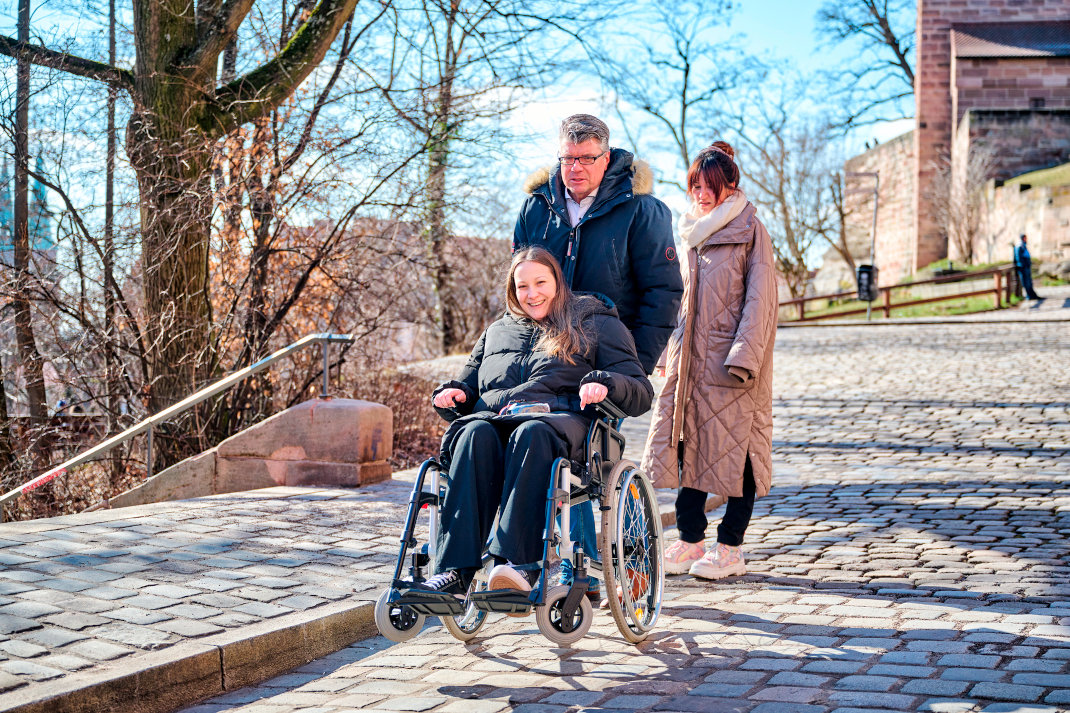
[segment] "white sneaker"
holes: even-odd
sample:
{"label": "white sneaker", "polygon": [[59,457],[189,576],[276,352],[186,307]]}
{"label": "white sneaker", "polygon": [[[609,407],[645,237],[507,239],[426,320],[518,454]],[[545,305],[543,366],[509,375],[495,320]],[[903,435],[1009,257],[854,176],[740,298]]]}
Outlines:
{"label": "white sneaker", "polygon": [[520,591],[526,593],[531,591],[532,586],[528,579],[525,575],[508,564],[502,564],[494,567],[490,572],[488,579],[488,590],[505,589],[511,589]]}
{"label": "white sneaker", "polygon": [[746,574],[744,558],[740,548],[718,543],[716,547],[694,562],[688,571],[691,575],[699,578],[715,580],[731,576],[737,576]]}

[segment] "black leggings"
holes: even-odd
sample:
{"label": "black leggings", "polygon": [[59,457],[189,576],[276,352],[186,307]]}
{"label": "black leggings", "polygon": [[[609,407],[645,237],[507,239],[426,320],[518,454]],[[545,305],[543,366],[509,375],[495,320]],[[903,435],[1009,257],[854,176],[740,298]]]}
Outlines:
{"label": "black leggings", "polygon": [[[717,542],[731,546],[740,546],[752,515],[756,490],[751,463],[748,455],[745,462],[743,477],[743,497],[728,497],[725,515],[718,526]],[[683,486],[678,493],[675,506],[679,534],[682,541],[693,543],[704,541],[708,523],[704,507],[708,493],[704,491]]]}

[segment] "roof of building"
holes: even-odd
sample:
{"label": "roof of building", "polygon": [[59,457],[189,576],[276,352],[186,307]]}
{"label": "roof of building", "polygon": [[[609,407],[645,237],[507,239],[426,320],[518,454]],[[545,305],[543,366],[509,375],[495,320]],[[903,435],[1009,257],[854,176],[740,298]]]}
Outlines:
{"label": "roof of building", "polygon": [[1070,20],[1058,21],[984,23],[955,24],[952,28],[952,40],[953,52],[956,57],[1055,57],[1070,56]]}

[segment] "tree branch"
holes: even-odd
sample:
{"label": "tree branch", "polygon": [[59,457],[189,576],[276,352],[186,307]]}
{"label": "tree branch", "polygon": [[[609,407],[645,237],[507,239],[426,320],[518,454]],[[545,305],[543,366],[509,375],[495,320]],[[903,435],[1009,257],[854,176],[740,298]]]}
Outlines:
{"label": "tree branch", "polygon": [[24,45],[9,37],[0,35],[0,53],[16,59],[26,59],[33,64],[67,72],[75,75],[97,80],[128,91],[133,90],[133,75],[130,71],[121,69],[108,64],[85,59],[66,53],[53,50],[37,45],[28,44]]}
{"label": "tree branch", "polygon": [[236,34],[239,26],[252,7],[254,0],[225,0],[210,22],[198,28],[198,43],[191,53],[189,57],[178,61],[178,66],[188,65],[193,69],[195,81],[204,81],[214,75],[218,58]]}
{"label": "tree branch", "polygon": [[222,87],[217,93],[214,111],[208,113],[206,130],[219,135],[271,111],[292,94],[293,90],[317,67],[355,7],[357,0],[322,0],[278,56],[260,67]]}

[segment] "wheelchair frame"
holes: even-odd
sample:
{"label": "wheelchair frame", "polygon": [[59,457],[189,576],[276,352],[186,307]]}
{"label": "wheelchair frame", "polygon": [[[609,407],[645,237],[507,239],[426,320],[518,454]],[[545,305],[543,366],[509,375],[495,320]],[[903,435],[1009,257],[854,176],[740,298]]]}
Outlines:
{"label": "wheelchair frame", "polygon": [[[525,616],[534,609],[539,630],[557,645],[570,645],[584,636],[593,621],[593,609],[586,595],[589,580],[585,553],[570,540],[570,508],[588,500],[598,503],[602,517],[599,539],[602,561],[591,558],[591,568],[603,574],[611,613],[622,635],[630,642],[643,641],[654,627],[660,612],[664,580],[661,519],[651,481],[632,463],[623,459],[625,441],[618,428],[626,415],[609,401],[593,405],[600,414],[589,426],[585,447],[585,461],[577,472],[568,458],[557,458],[552,465],[547,492],[542,564],[539,580],[528,594],[514,590],[487,590],[488,556],[484,556],[484,567],[476,574],[465,601],[448,594],[410,588],[412,583],[424,581],[424,570],[434,563],[438,524],[438,505],[442,494],[441,465],[434,457],[422,463],[411,493],[391,586],[380,595],[375,608],[375,621],[381,633],[392,641],[404,641],[419,633],[426,616],[439,616],[452,635],[465,642],[475,636],[491,612]],[[573,584],[546,587],[553,550],[573,562]],[[420,511],[429,510],[428,542],[420,546],[414,535]],[[430,491],[422,487],[430,471]],[[409,579],[401,579],[407,559]],[[560,535],[554,522],[560,513]]]}

